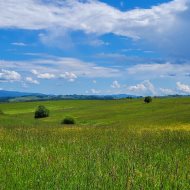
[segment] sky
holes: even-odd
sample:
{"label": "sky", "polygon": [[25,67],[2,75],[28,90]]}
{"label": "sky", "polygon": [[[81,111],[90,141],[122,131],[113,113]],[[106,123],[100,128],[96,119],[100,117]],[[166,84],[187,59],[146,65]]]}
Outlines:
{"label": "sky", "polygon": [[152,95],[150,96],[179,94],[186,95],[190,94],[190,1],[188,0],[18,0],[8,0],[4,1],[0,1],[0,90],[6,90],[28,92],[34,92],[50,94],[85,94],[83,95],[111,94]]}

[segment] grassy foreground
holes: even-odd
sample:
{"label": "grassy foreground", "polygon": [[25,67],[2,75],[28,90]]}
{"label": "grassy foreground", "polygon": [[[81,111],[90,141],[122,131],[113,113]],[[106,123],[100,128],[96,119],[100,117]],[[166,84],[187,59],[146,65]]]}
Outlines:
{"label": "grassy foreground", "polygon": [[[134,100],[82,101],[60,101],[0,104],[0,109],[5,113],[0,115],[0,189],[63,189],[67,190],[72,189],[96,189],[102,189],[109,190],[116,189],[120,190],[125,189],[169,189],[173,190],[177,189],[182,190],[190,189],[190,98],[172,98],[170,99],[154,99],[153,103],[149,104],[144,104],[142,99]],[[33,119],[34,111],[39,104],[45,105],[51,112],[49,118],[37,120]],[[61,125],[60,122],[66,115],[71,115],[75,117],[77,124],[70,127]]]}

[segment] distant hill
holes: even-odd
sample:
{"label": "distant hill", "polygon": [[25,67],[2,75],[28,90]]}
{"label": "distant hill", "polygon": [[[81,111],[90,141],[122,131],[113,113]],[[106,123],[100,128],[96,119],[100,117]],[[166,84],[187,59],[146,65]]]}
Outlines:
{"label": "distant hill", "polygon": [[139,98],[139,97],[132,95],[121,94],[111,95],[76,95],[78,94],[70,95],[49,95],[37,93],[20,92],[14,91],[8,91],[0,90],[0,101],[3,102],[21,102],[32,101],[36,101],[55,100],[111,100],[115,99],[132,98]]}
{"label": "distant hill", "polygon": [[30,93],[24,92],[10,91],[0,90],[0,98],[9,98],[7,97],[11,98],[9,97],[15,97],[28,96],[41,95],[37,93]]}
{"label": "distant hill", "polygon": [[115,98],[113,99],[117,99],[130,98],[136,98],[141,96],[130,95],[128,94],[114,94],[116,95],[110,95]]}

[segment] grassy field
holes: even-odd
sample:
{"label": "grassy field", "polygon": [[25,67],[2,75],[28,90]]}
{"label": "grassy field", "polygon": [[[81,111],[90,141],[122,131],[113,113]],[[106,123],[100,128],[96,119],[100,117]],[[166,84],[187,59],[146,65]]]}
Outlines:
{"label": "grassy field", "polygon": [[[91,189],[120,190],[130,189],[135,190],[156,189],[186,190],[190,189],[190,98],[165,98],[163,99],[154,99],[152,103],[148,104],[143,103],[143,99],[131,100],[69,101],[57,101],[18,103],[4,103],[0,104],[0,109],[5,114],[0,114],[0,189],[12,189],[16,190],[29,189],[60,189],[69,190],[82,189],[87,190]],[[35,109],[39,105],[45,105],[50,111],[50,117],[36,120],[33,118]],[[73,126],[60,125],[61,121],[67,114],[72,116],[76,119],[77,124]]]}

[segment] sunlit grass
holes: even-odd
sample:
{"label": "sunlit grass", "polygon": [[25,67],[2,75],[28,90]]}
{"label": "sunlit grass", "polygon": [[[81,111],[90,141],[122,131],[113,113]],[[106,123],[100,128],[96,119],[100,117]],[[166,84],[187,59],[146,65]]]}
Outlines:
{"label": "sunlit grass", "polygon": [[[190,189],[190,98],[175,98],[173,99],[157,99],[148,105],[141,100],[98,101],[62,101],[22,103],[0,104],[0,108],[6,115],[0,116],[0,189],[88,189],[138,189],[178,189],[183,190]],[[50,111],[50,117],[38,120],[33,119],[33,115],[36,107],[41,104],[45,105]],[[76,125],[69,126],[60,124],[61,120],[67,115],[72,115],[77,121]]]}

